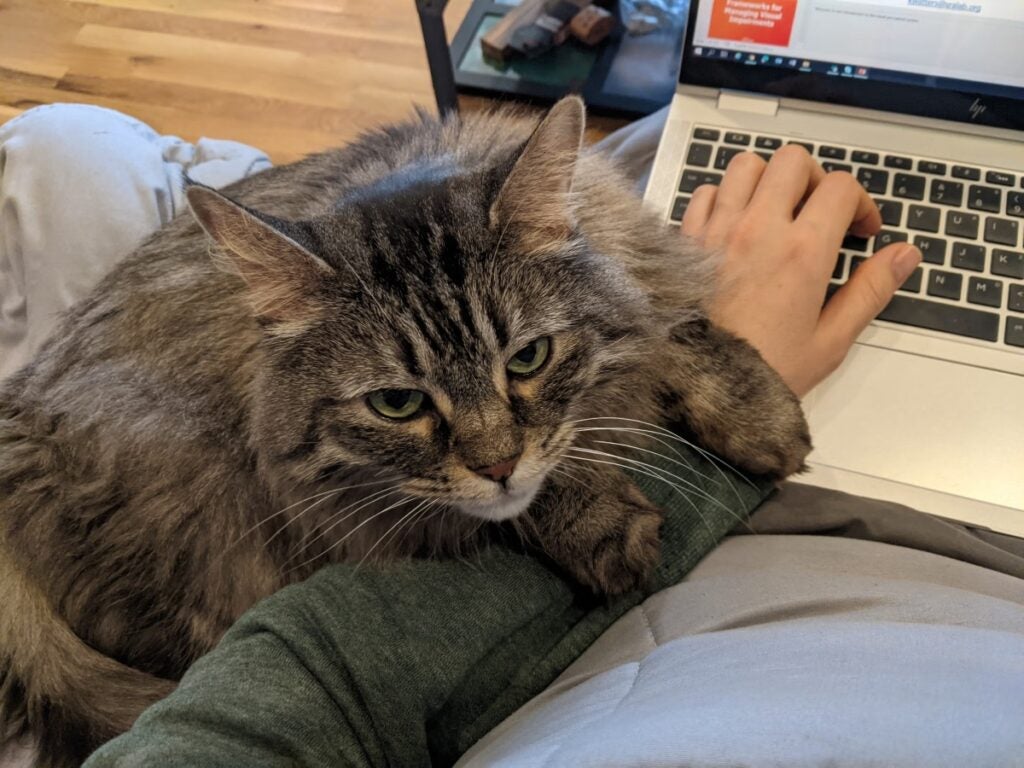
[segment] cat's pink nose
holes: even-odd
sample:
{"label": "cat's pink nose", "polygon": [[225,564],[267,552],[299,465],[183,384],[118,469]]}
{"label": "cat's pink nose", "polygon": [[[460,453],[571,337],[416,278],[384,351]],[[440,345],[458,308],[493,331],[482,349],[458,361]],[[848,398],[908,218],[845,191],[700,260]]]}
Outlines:
{"label": "cat's pink nose", "polygon": [[490,466],[478,467],[472,468],[472,471],[481,476],[486,478],[503,484],[510,478],[514,471],[521,454],[518,454],[510,458]]}

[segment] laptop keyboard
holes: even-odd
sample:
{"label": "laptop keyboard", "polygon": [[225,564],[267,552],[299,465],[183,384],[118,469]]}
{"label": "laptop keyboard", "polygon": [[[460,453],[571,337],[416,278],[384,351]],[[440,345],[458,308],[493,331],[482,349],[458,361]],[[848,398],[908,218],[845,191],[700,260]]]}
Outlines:
{"label": "laptop keyboard", "polygon": [[802,144],[828,171],[850,171],[878,203],[884,228],[871,240],[847,236],[838,257],[829,290],[829,297],[870,254],[894,242],[911,242],[921,249],[924,259],[878,319],[980,341],[1005,349],[1024,351],[1024,177],[1012,172],[844,146],[702,126],[693,131],[670,217],[675,224],[681,220],[694,190],[703,184],[719,184],[729,163],[736,154],[751,150],[767,161],[783,144]]}

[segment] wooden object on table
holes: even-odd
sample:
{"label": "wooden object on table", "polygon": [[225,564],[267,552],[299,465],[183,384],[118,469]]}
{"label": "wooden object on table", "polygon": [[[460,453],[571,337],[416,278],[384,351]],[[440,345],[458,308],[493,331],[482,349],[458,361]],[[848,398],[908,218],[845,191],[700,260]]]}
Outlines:
{"label": "wooden object on table", "polygon": [[520,4],[512,9],[480,39],[484,56],[499,61],[505,61],[512,51],[510,44],[511,37],[517,29],[534,23],[544,13],[544,0],[523,0]]}
{"label": "wooden object on table", "polygon": [[615,28],[615,18],[608,10],[595,5],[589,5],[581,10],[571,21],[569,25],[569,31],[584,44],[592,46],[601,43]]}

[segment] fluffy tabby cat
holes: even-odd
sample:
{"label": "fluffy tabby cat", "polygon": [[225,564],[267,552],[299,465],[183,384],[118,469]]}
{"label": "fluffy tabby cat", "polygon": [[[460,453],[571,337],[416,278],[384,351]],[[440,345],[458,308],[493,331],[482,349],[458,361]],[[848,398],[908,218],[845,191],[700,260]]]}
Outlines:
{"label": "fluffy tabby cat", "polygon": [[582,147],[583,104],[563,99],[542,122],[501,112],[448,122],[425,117],[372,133],[351,146],[257,175],[221,193],[193,185],[187,193],[195,217],[181,215],[120,264],[65,320],[35,360],[0,388],[0,734],[35,733],[44,765],[76,765],[94,746],[128,728],[142,708],[169,692],[183,672],[251,604],[330,561],[450,552],[492,521],[516,517],[532,544],[590,589],[614,593],[638,585],[657,559],[660,514],[616,467],[566,461],[591,433],[578,429],[582,419],[610,416],[684,425],[709,448],[749,471],[781,477],[799,469],[810,445],[798,401],[753,349],[704,319],[714,265],[641,208],[623,177],[604,158]]}

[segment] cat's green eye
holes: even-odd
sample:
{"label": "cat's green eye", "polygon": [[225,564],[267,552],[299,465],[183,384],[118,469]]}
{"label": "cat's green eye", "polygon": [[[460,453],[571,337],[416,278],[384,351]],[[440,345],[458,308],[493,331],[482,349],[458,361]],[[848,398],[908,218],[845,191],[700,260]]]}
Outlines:
{"label": "cat's green eye", "polygon": [[416,390],[402,389],[386,389],[373,392],[368,396],[367,401],[370,407],[385,417],[398,420],[408,419],[416,415],[423,407],[426,399],[424,393]]}
{"label": "cat's green eye", "polygon": [[535,340],[515,353],[507,364],[508,372],[517,376],[526,376],[538,371],[547,359],[550,351],[550,337],[542,337]]}

